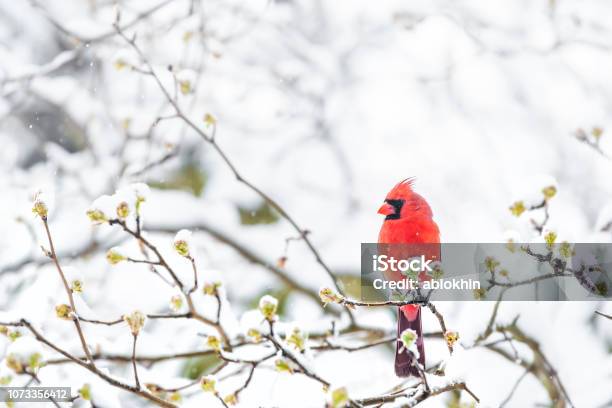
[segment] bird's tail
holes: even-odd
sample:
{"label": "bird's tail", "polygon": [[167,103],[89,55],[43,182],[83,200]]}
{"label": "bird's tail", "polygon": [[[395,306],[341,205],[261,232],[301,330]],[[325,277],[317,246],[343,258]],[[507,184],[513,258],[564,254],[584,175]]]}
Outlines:
{"label": "bird's tail", "polygon": [[[415,318],[410,320],[400,308],[398,308],[398,339],[403,331],[407,329],[413,329],[417,334],[417,339],[416,341],[418,353],[419,352],[418,361],[424,368],[425,364],[425,355],[422,332],[421,312],[420,307],[417,308]],[[407,350],[400,352],[403,346],[399,340],[396,345],[395,368],[395,372],[398,377],[406,377],[413,376],[420,377],[419,369],[412,364],[412,352]]]}

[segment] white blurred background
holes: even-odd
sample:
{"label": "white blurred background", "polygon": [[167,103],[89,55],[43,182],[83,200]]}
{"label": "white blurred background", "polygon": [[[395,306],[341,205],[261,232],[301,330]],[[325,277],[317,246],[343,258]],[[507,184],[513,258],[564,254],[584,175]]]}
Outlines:
{"label": "white blurred background", "polygon": [[[382,219],[375,212],[389,189],[400,179],[416,176],[415,190],[430,202],[444,242],[501,242],[511,229],[526,242],[541,240],[526,216],[514,217],[507,208],[517,200],[537,204],[542,188],[554,182],[559,192],[551,201],[548,228],[570,242],[610,242],[612,214],[612,80],[612,28],[609,23],[612,4],[606,1],[389,1],[215,0],[117,1],[35,0],[19,2],[0,0],[0,300],[1,317],[25,317],[42,325],[51,337],[77,352],[79,345],[72,326],[54,318],[54,306],[65,297],[60,280],[39,247],[45,240],[43,227],[31,212],[32,197],[41,189],[55,197],[49,220],[61,262],[80,271],[86,288],[79,300],[92,315],[109,320],[137,308],[150,313],[166,313],[173,291],[144,267],[129,265],[109,266],[103,254],[113,245],[138,250],[117,228],[91,226],[84,213],[94,199],[136,181],[148,182],[153,191],[143,210],[143,227],[184,276],[190,276],[190,265],[170,252],[173,233],[182,227],[194,230],[198,262],[204,281],[222,280],[230,305],[225,311],[228,325],[239,331],[241,314],[254,307],[262,294],[273,293],[282,299],[281,319],[319,329],[331,319],[315,302],[287,288],[265,268],[255,264],[209,232],[217,231],[272,265],[285,253],[286,239],[297,234],[286,221],[234,177],[215,150],[180,119],[155,120],[174,113],[153,78],[130,68],[143,66],[137,54],[111,27],[119,9],[121,25],[135,40],[189,118],[206,130],[205,113],[217,119],[216,141],[243,176],[278,202],[303,227],[331,269],[349,283],[358,275],[360,242],[375,242]],[[576,407],[603,407],[612,405],[612,321],[594,316],[595,309],[610,314],[610,303],[514,303],[501,304],[498,321],[508,323],[519,314],[522,329],[534,337],[555,367]],[[350,395],[360,399],[386,392],[399,382],[393,375],[391,347],[375,347],[359,353],[322,353],[312,364],[334,384],[346,385]],[[486,407],[499,407],[524,370],[485,350],[466,350],[461,375]],[[323,406],[325,397],[316,382],[263,369],[240,399],[243,406]],[[201,328],[186,322],[150,322],[139,345],[141,353],[176,352],[202,348]],[[438,306],[466,346],[484,329],[494,303],[445,303]],[[313,292],[332,283],[303,242],[290,241],[285,272]],[[171,384],[207,371],[211,363],[195,359],[161,363],[144,370],[140,376]],[[130,353],[130,335],[125,327],[86,326],[86,334],[104,351]],[[527,375],[506,407],[552,406],[543,387],[536,378]],[[81,386],[86,379],[82,369],[64,365],[41,369],[44,384]],[[392,332],[395,323],[392,311],[359,309],[357,318]],[[142,400],[108,386],[109,400],[96,406],[142,406]],[[459,401],[447,394],[424,402],[423,407],[469,407],[473,400],[464,392]],[[444,358],[445,344],[434,339],[426,345],[432,364]],[[185,394],[184,406],[218,402],[201,393]],[[108,364],[114,376],[131,379],[130,365]],[[425,331],[436,331],[437,320],[425,313]],[[576,130],[583,129],[595,146],[575,138]],[[230,379],[222,385],[231,390],[242,382]],[[181,85],[175,90],[169,65]],[[592,136],[592,128],[604,130],[598,140]],[[0,356],[10,340],[1,337]]]}

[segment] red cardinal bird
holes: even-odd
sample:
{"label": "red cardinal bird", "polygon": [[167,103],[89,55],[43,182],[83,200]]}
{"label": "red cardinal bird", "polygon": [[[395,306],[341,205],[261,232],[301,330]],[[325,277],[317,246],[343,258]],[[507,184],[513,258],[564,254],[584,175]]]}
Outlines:
{"label": "red cardinal bird", "polygon": [[[406,179],[395,186],[388,194],[378,213],[386,216],[379,234],[378,242],[384,244],[439,244],[433,245],[420,246],[421,253],[409,254],[413,256],[424,254],[429,259],[440,260],[440,242],[438,225],[433,221],[431,208],[424,198],[412,190],[414,179]],[[404,330],[411,329],[417,332],[417,348],[419,353],[418,360],[421,365],[425,366],[425,356],[422,333],[421,310],[420,305],[406,305],[398,308],[398,339]],[[396,351],[395,368],[396,375],[400,377],[420,376],[419,371],[412,363],[412,358],[409,351],[403,350],[402,345],[398,342]],[[391,273],[390,279],[396,280],[405,279],[399,272]],[[419,279],[428,279],[420,274]],[[407,258],[405,252],[402,258]]]}

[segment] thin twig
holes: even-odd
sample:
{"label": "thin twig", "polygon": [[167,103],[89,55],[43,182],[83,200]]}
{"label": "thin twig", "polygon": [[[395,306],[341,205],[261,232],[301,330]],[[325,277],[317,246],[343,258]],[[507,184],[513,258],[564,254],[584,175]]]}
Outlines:
{"label": "thin twig", "polygon": [[522,374],[516,381],[509,394],[502,402],[499,407],[499,408],[503,408],[510,400],[518,388],[518,387],[522,381],[530,371],[529,370],[525,370]]}
{"label": "thin twig", "polygon": [[409,407],[413,407],[431,397],[439,395],[447,392],[459,390],[466,391],[476,402],[480,402],[479,398],[470,390],[464,382],[458,382],[456,383],[452,383],[442,387],[435,388],[428,392],[421,387],[413,387],[404,392],[400,393],[389,394],[377,397],[355,400],[363,406],[382,404],[393,402],[400,398],[412,398]]}
{"label": "thin twig", "polygon": [[132,354],[131,358],[132,362],[134,376],[135,382],[137,388],[140,389],[140,383],[138,375],[136,359],[136,344],[138,335],[137,334],[133,334],[133,341]]}
{"label": "thin twig", "polygon": [[[440,327],[442,331],[442,333],[446,334],[448,330],[447,329],[443,315],[436,308],[433,303],[429,302],[427,302],[427,306],[431,312],[435,315],[440,325]],[[453,346],[451,341],[446,341],[447,347],[449,351],[450,354],[454,353],[453,352]]]}
{"label": "thin twig", "polygon": [[[146,314],[147,318],[152,319],[180,319],[184,318],[188,319],[192,317],[192,314],[188,312],[189,313],[177,314]],[[108,321],[93,319],[86,318],[79,315],[79,319],[84,322],[109,326],[115,325],[124,322],[123,317]]]}
{"label": "thin twig", "polygon": [[[194,277],[194,282],[193,286],[189,291],[188,293],[190,294],[196,291],[198,287],[198,273],[195,261],[193,257],[189,255],[189,260],[192,266],[193,273]],[[220,305],[220,300],[218,299],[217,299],[219,303]],[[217,320],[219,320],[218,317]]]}
{"label": "thin twig", "polygon": [[88,346],[87,345],[79,320],[73,296],[72,290],[67,281],[58,259],[46,217],[42,217],[43,224],[46,232],[50,249],[48,255],[53,261],[61,279],[69,301],[72,313],[72,319],[75,325],[81,344],[89,363],[93,366],[95,364]]}

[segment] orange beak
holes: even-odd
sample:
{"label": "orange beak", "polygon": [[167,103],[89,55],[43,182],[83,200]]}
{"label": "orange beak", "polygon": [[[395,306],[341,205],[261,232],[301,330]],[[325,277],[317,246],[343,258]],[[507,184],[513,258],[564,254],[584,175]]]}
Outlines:
{"label": "orange beak", "polygon": [[379,208],[378,213],[386,216],[391,215],[395,213],[395,209],[392,205],[388,203],[385,203]]}

